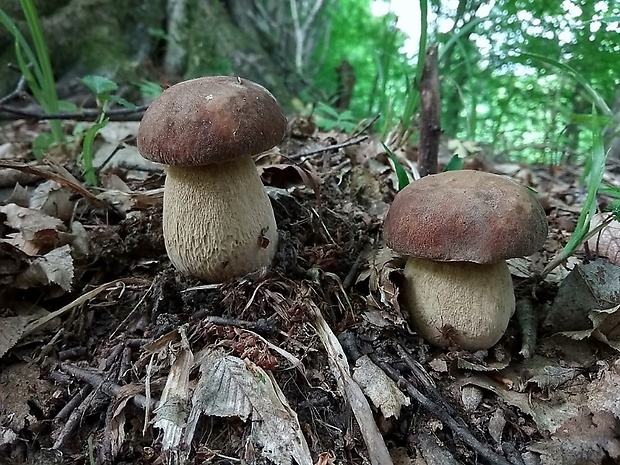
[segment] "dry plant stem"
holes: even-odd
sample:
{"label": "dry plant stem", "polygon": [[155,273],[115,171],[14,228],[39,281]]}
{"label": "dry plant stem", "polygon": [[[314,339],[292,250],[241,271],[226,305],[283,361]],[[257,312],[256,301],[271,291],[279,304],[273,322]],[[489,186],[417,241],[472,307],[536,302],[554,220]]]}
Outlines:
{"label": "dry plant stem", "polygon": [[262,319],[255,321],[250,321],[231,318],[227,318],[215,316],[207,316],[203,318],[204,322],[222,326],[232,326],[250,330],[262,334],[270,335],[277,334],[279,331],[277,327],[266,320]]}
{"label": "dry plant stem", "polygon": [[63,186],[77,193],[90,203],[101,209],[111,211],[115,211],[114,207],[108,203],[98,198],[93,194],[81,186],[80,182],[61,166],[45,160],[40,166],[33,166],[28,164],[11,161],[4,161],[0,160],[0,168],[5,168],[14,169],[24,173],[30,174],[54,181]]}
{"label": "dry plant stem", "polygon": [[87,410],[95,400],[102,393],[95,389],[86,396],[86,397],[72,412],[66,422],[51,449],[63,449],[66,444],[71,438],[81,422],[83,417],[86,413]]}
{"label": "dry plant stem", "polygon": [[493,465],[511,465],[510,463],[475,438],[470,431],[457,422],[448,412],[444,407],[432,401],[413,386],[410,382],[403,378],[399,372],[386,362],[378,359],[378,357],[370,355],[371,359],[402,389],[418,403],[426,411],[437,418],[474,451],[486,460]]}
{"label": "dry plant stem", "polygon": [[306,157],[317,155],[325,152],[329,152],[335,150],[358,144],[368,139],[368,135],[361,135],[361,136],[351,139],[341,143],[332,145],[318,149],[306,152],[302,152],[293,154],[287,157],[291,160],[297,160]]}
{"label": "dry plant stem", "polygon": [[24,96],[26,93],[26,78],[22,75],[19,80],[17,85],[15,89],[4,97],[0,98],[0,108],[8,102],[16,98]]}
{"label": "dry plant stem", "polygon": [[521,355],[525,358],[530,358],[533,354],[536,346],[537,330],[537,316],[534,310],[531,300],[527,298],[522,298],[516,301],[516,317],[520,327],[522,338],[521,349],[519,353]]}
{"label": "dry plant stem", "polygon": [[53,420],[60,423],[64,423],[71,413],[77,406],[81,404],[86,397],[92,390],[92,386],[88,385],[84,385],[80,390],[58,413]]}
{"label": "dry plant stem", "polygon": [[396,349],[398,354],[405,362],[417,380],[422,386],[425,393],[430,397],[432,401],[436,402],[446,409],[446,412],[450,415],[454,416],[458,415],[457,411],[443,398],[437,390],[432,379],[419,363],[409,353],[401,344],[397,344]]}
{"label": "dry plant stem", "polygon": [[418,163],[420,176],[424,176],[437,173],[438,167],[438,161],[439,141],[441,132],[440,123],[440,101],[438,69],[438,50],[436,45],[427,48],[420,84],[421,108]]}
{"label": "dry plant stem", "polygon": [[[60,363],[59,368],[64,372],[89,384],[109,396],[115,396],[120,392],[121,388],[119,385],[106,380],[102,375],[82,369],[67,363]],[[142,409],[146,409],[148,404],[152,410],[157,402],[154,400],[149,401],[144,395],[136,394],[132,399],[133,404]]]}
{"label": "dry plant stem", "polygon": [[251,157],[247,156],[232,161],[205,166],[168,166],[165,187],[163,213],[163,231],[166,247],[170,260],[181,273],[212,283],[222,282],[270,267],[277,248],[278,236],[275,219],[269,198],[264,188]]}
{"label": "dry plant stem", "polygon": [[[42,110],[33,110],[15,107],[4,104],[0,104],[0,121],[5,120],[13,120],[25,118],[39,120],[65,120],[88,121],[94,121],[100,116],[100,110],[96,109],[85,109],[75,112],[46,113]],[[112,121],[140,121],[144,112],[149,107],[146,105],[133,108],[123,108],[107,110],[105,115]]]}

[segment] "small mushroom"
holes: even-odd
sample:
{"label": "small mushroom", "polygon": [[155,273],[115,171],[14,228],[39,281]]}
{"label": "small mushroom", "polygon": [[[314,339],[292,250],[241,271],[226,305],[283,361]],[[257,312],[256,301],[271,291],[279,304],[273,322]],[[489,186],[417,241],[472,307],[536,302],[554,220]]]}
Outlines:
{"label": "small mushroom", "polygon": [[546,239],[548,228],[545,213],[536,198],[528,189],[505,177],[484,172],[463,170],[447,172],[425,177],[410,184],[397,194],[389,210],[385,223],[385,236],[387,244],[392,249],[409,257],[405,267],[404,299],[411,321],[421,336],[431,343],[443,347],[453,345],[472,351],[491,348],[502,337],[515,310],[515,300],[511,277],[505,259],[529,255],[540,248]]}
{"label": "small mushroom", "polygon": [[163,228],[166,249],[172,263],[182,273],[212,283],[223,282],[270,266],[276,251],[278,238],[275,219],[270,201],[251,158],[281,143],[285,133],[287,122],[275,98],[263,87],[250,81],[236,77],[216,76],[195,79],[179,83],[167,89],[149,106],[140,124],[137,145],[142,156],[150,160],[168,165],[164,191]]}

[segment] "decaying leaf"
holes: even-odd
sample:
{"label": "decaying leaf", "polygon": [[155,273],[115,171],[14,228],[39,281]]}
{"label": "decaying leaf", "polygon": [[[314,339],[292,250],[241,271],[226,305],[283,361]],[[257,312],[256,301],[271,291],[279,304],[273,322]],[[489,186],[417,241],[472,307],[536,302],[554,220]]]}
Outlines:
{"label": "decaying leaf", "polygon": [[11,243],[16,246],[29,255],[36,255],[42,252],[44,253],[56,247],[60,241],[60,232],[65,232],[66,228],[63,222],[59,219],[48,215],[40,211],[19,206],[15,204],[8,204],[0,207],[0,213],[4,213],[6,216],[5,224],[11,228],[18,231],[11,239]]}
{"label": "decaying leaf", "polygon": [[0,358],[14,346],[21,338],[24,333],[26,328],[32,319],[24,316],[17,316],[13,317],[8,317],[0,318]]}
{"label": "decaying leaf", "polygon": [[529,446],[530,450],[540,453],[543,465],[580,465],[590,463],[595,464],[606,463],[603,461],[610,457],[616,464],[620,458],[620,438],[618,434],[619,420],[609,412],[592,412],[586,407],[581,407],[577,415],[566,420],[558,430],[558,433],[551,438]]}
{"label": "decaying leaf", "polygon": [[[506,389],[504,385],[481,374],[475,373],[462,380],[464,385],[471,384],[493,392],[506,404],[514,406],[532,418],[540,431],[545,431],[550,434],[546,439],[529,446],[530,450],[540,453],[543,464],[565,464],[574,465],[586,463],[604,463],[603,459],[608,457],[617,461],[620,456],[620,401],[617,395],[617,387],[620,382],[620,360],[601,370],[597,378],[591,381],[584,377],[574,378],[575,369],[557,370],[546,357],[536,355],[532,358],[525,360],[521,369],[514,366],[503,374],[524,379],[520,391]],[[538,391],[537,384],[546,389],[539,395],[533,393],[531,387]],[[570,383],[569,387],[563,387],[565,383]],[[514,381],[515,386],[519,383]]]}
{"label": "decaying leaf", "polygon": [[[612,264],[620,265],[620,221],[613,220],[597,234],[590,238],[587,243],[590,250],[599,256],[606,257]],[[601,224],[608,214],[596,213],[591,221],[590,230],[592,230]]]}
{"label": "decaying leaf", "polygon": [[377,326],[384,326],[389,324],[404,325],[404,320],[400,311],[400,306],[398,300],[398,289],[391,277],[392,273],[402,269],[405,259],[387,247],[383,247],[371,254],[365,267],[360,272],[356,280],[357,284],[367,281],[369,292],[367,298],[367,309],[364,316],[368,321]]}
{"label": "decaying leaf", "polygon": [[310,188],[317,194],[321,185],[324,181],[315,173],[299,165],[281,164],[270,164],[272,165],[259,166],[258,169],[261,178],[266,184],[274,187],[286,189],[295,186],[304,185]]}
{"label": "decaying leaf", "polygon": [[320,311],[313,302],[308,301],[308,309],[314,317],[317,332],[326,350],[331,371],[338,384],[340,390],[350,405],[360,430],[368,451],[370,460],[372,465],[389,465],[393,464],[384,440],[375,422],[371,408],[359,385],[351,377],[346,355],[337,338],[323,317]]}
{"label": "decaying leaf", "polygon": [[158,404],[154,411],[153,426],[162,430],[163,435],[161,441],[162,449],[170,454],[170,460],[174,463],[182,463],[179,459],[179,447],[187,420],[187,410],[190,394],[189,375],[194,362],[194,356],[190,349],[184,328],[180,327],[179,332],[181,339],[180,343],[169,351],[173,361],[163,390]]}
{"label": "decaying leaf", "polygon": [[359,384],[365,394],[381,412],[385,418],[393,417],[398,419],[402,407],[410,405],[410,399],[402,393],[391,378],[388,377],[384,371],[372,362],[368,356],[364,355],[357,360],[352,375],[353,379]]}
{"label": "decaying leaf", "polygon": [[536,374],[525,379],[525,384],[535,384],[539,389],[543,390],[556,389],[561,385],[573,379],[584,371],[576,367],[566,367],[549,365],[543,367],[541,371]]}
{"label": "decaying leaf", "polygon": [[36,210],[48,215],[59,219],[63,221],[69,221],[73,215],[76,201],[73,197],[73,192],[65,188],[55,181],[48,180],[39,184],[30,196],[28,207],[33,210]]}
{"label": "decaying leaf", "polygon": [[226,417],[238,417],[243,420],[252,419],[251,435],[252,442],[261,455],[278,465],[288,465],[293,461],[300,465],[311,465],[313,461],[296,414],[287,403],[283,394],[271,375],[250,361],[227,355],[220,351],[207,350],[202,356],[200,364],[200,379],[194,391],[191,408],[183,441],[185,448],[189,452],[199,418],[203,415]]}
{"label": "decaying leaf", "polygon": [[588,312],[612,308],[620,304],[620,268],[604,260],[596,260],[590,263],[576,266],[561,284],[556,297],[544,322],[545,326],[554,331],[580,331],[592,328]]}
{"label": "decaying leaf", "polygon": [[42,256],[37,257],[31,262],[30,266],[17,277],[15,284],[16,287],[24,289],[39,286],[45,286],[51,284],[59,285],[64,291],[69,291],[73,282],[74,272],[73,259],[71,253],[70,245],[64,245],[64,246],[54,249]]}

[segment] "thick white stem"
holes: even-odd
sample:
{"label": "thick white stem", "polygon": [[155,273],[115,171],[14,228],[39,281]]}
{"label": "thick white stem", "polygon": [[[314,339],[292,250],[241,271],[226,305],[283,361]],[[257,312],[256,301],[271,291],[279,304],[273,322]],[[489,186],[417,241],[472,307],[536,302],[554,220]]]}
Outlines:
{"label": "thick white stem", "polygon": [[163,231],[167,252],[174,266],[182,273],[212,283],[223,282],[270,266],[277,247],[277,229],[271,205],[251,157],[244,157],[233,161],[205,166],[168,166],[165,186],[163,218]]}
{"label": "thick white stem", "polygon": [[404,290],[405,300],[412,324],[422,337],[433,344],[445,347],[455,345],[463,349],[472,351],[490,348],[497,343],[504,333],[515,308],[515,299],[511,276],[505,261],[484,265],[468,262],[439,262],[416,258],[409,258],[405,268],[406,286]]}

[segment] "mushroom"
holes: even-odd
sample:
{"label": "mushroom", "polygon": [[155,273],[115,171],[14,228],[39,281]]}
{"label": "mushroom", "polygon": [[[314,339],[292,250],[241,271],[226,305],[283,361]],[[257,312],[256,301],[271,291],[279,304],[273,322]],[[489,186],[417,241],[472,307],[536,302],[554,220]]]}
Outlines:
{"label": "mushroom", "polygon": [[169,87],[149,106],[140,124],[137,143],[139,151],[144,158],[167,165],[163,207],[163,233],[167,252],[172,263],[182,273],[212,283],[221,282],[269,267],[275,254],[278,238],[273,209],[251,158],[281,143],[288,123],[273,95],[258,84],[237,77],[217,76],[188,80]]}
{"label": "mushroom", "polygon": [[491,348],[502,337],[515,310],[515,299],[510,272],[505,260],[509,258],[530,255],[540,248],[546,239],[548,227],[544,211],[535,197],[528,189],[505,177],[484,172],[464,170],[431,175],[411,183],[397,194],[388,212],[385,223],[385,239],[390,248],[409,257],[404,270],[405,282],[403,288],[404,300],[411,322],[422,337],[432,344],[444,347],[455,345],[463,349],[473,351]]}

